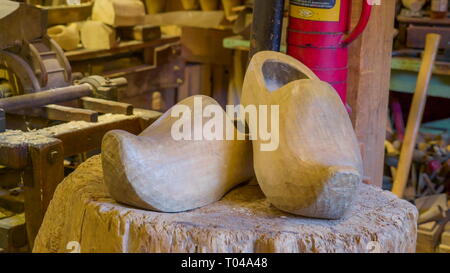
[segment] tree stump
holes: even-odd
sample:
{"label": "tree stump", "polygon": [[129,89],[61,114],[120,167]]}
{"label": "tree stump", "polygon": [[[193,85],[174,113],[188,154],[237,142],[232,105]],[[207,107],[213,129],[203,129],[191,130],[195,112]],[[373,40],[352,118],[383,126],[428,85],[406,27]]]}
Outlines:
{"label": "tree stump", "polygon": [[163,213],[140,210],[117,203],[109,195],[104,184],[100,158],[96,156],[88,160],[58,186],[34,245],[34,252],[70,252],[74,249],[83,252],[171,252],[179,253],[208,252],[230,253],[235,252],[298,252],[302,253],[331,252],[414,252],[416,243],[416,225],[418,214],[416,208],[407,202],[399,199],[392,194],[372,186],[361,184],[358,188],[352,205],[341,220],[323,220],[299,217],[281,211],[270,205],[257,185],[244,185],[233,190],[220,201],[202,208],[182,213]]}

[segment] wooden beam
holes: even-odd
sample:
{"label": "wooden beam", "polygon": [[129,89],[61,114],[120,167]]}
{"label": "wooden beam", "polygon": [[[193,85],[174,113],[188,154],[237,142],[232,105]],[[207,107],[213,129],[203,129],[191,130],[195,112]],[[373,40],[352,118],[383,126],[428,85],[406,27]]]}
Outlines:
{"label": "wooden beam", "polygon": [[120,120],[112,122],[96,124],[92,126],[74,131],[69,131],[53,136],[63,142],[64,152],[64,157],[70,156],[101,148],[101,143],[104,135],[109,131],[118,129],[127,131],[133,134],[139,134],[145,128],[141,128],[141,119],[137,117]]}
{"label": "wooden beam", "polygon": [[[22,170],[13,169],[4,167],[0,165],[0,188],[6,188],[6,189],[10,188],[14,188],[18,186],[21,182]],[[0,201],[1,199],[1,192],[0,194]],[[0,202],[0,207],[1,205],[1,200]],[[4,206],[1,207],[5,208]]]}
{"label": "wooden beam", "polygon": [[110,113],[115,114],[132,115],[133,113],[133,106],[130,104],[112,101],[88,97],[84,97],[80,99],[81,107],[102,113]]}
{"label": "wooden beam", "polygon": [[[396,1],[387,0],[383,0],[380,5],[373,6],[371,19],[366,30],[361,37],[350,46],[350,67],[348,98],[349,103],[352,108],[352,112],[351,116],[357,136],[363,148],[362,153],[364,164],[365,175],[373,185],[381,186],[382,182],[384,158],[384,145],[389,93],[391,56],[393,40],[395,9],[395,5]],[[362,1],[353,1],[353,5],[352,26],[356,24],[360,15]]]}
{"label": "wooden beam", "polygon": [[6,124],[5,113],[3,109],[0,109],[0,133],[5,131],[6,129]]}
{"label": "wooden beam", "polygon": [[98,122],[98,113],[92,110],[68,107],[57,105],[51,104],[53,105],[47,105],[43,107],[45,113],[45,117],[51,120],[70,121],[75,121]]}
{"label": "wooden beam", "polygon": [[8,138],[3,139],[0,135],[0,165],[6,166],[10,168],[16,169],[20,169],[24,168],[27,164],[28,156],[28,152],[27,143],[17,143],[11,144],[13,143],[8,142]]}
{"label": "wooden beam", "polygon": [[68,24],[74,22],[78,22],[87,20],[91,16],[92,12],[92,8],[93,2],[83,3],[76,5],[71,6],[71,5],[46,6],[41,6],[40,8],[48,13],[48,26],[55,25]]}
{"label": "wooden beam", "polygon": [[39,144],[29,144],[29,150],[31,161],[31,165],[26,168],[23,179],[24,183],[25,212],[27,231],[30,247],[31,249],[42,222],[44,215],[51,200],[54,192],[57,186],[64,178],[64,154],[62,141],[55,139],[50,139],[49,143]]}
{"label": "wooden beam", "polygon": [[17,252],[20,248],[25,246],[27,241],[25,229],[25,215],[22,213],[11,217],[0,220],[0,248],[2,248],[9,252]]}
{"label": "wooden beam", "polygon": [[122,39],[129,40],[134,40],[148,42],[146,41],[156,40],[161,38],[161,33],[160,26],[148,25],[136,25],[138,26],[119,28],[118,31],[119,35]]}
{"label": "wooden beam", "polygon": [[24,115],[26,116],[51,120],[64,121],[70,122],[71,121],[75,121],[98,122],[98,112],[86,109],[70,107],[62,106],[60,105],[50,104],[37,108],[29,108],[16,111],[11,111],[10,114],[22,116]]}
{"label": "wooden beam", "polygon": [[441,36],[437,34],[428,34],[426,40],[426,46],[423,54],[422,65],[419,73],[415,91],[410,111],[408,117],[406,131],[400,155],[398,166],[398,173],[395,177],[392,192],[402,199],[403,197],[409,175],[418,133],[421,125],[427,98],[427,92],[432,74],[432,70],[439,48]]}

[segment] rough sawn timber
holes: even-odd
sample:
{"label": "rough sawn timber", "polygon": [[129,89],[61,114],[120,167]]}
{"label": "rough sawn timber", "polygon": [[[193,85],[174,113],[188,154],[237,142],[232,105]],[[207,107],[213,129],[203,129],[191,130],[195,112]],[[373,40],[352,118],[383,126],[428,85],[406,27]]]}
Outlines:
{"label": "rough sawn timber", "polygon": [[83,164],[59,185],[45,217],[44,222],[35,242],[34,252],[70,252],[65,247],[70,241],[80,242],[81,252],[281,252],[371,252],[370,241],[379,242],[379,247],[374,249],[383,252],[415,252],[417,211],[415,207],[391,194],[373,186],[361,184],[357,191],[353,205],[341,220],[322,220],[305,218],[284,213],[270,205],[257,186],[243,186],[232,191],[220,201],[205,207],[184,213],[161,213],[135,209],[116,203],[108,194],[104,184],[100,157],[93,157]]}

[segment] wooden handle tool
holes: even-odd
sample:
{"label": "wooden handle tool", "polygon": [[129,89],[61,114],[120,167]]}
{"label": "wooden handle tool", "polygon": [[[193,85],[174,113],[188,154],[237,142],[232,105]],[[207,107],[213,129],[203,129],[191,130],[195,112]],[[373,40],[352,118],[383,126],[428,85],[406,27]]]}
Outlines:
{"label": "wooden handle tool", "polygon": [[434,64],[441,38],[441,36],[437,34],[428,34],[426,38],[426,43],[421,66],[419,73],[412,104],[407,123],[406,132],[400,155],[399,163],[396,177],[395,178],[392,192],[399,197],[402,198],[407,182],[417,136],[421,123],[427,97],[427,92]]}

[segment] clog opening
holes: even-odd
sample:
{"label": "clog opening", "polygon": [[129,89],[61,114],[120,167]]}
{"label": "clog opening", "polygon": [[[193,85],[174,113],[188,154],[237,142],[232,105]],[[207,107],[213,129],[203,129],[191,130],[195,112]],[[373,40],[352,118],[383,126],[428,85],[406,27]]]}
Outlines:
{"label": "clog opening", "polygon": [[305,74],[294,67],[288,64],[280,62],[276,60],[268,60],[264,62],[262,68],[262,72],[264,76],[266,87],[270,92],[276,91],[283,86],[293,81],[304,79],[309,79],[309,77]]}

